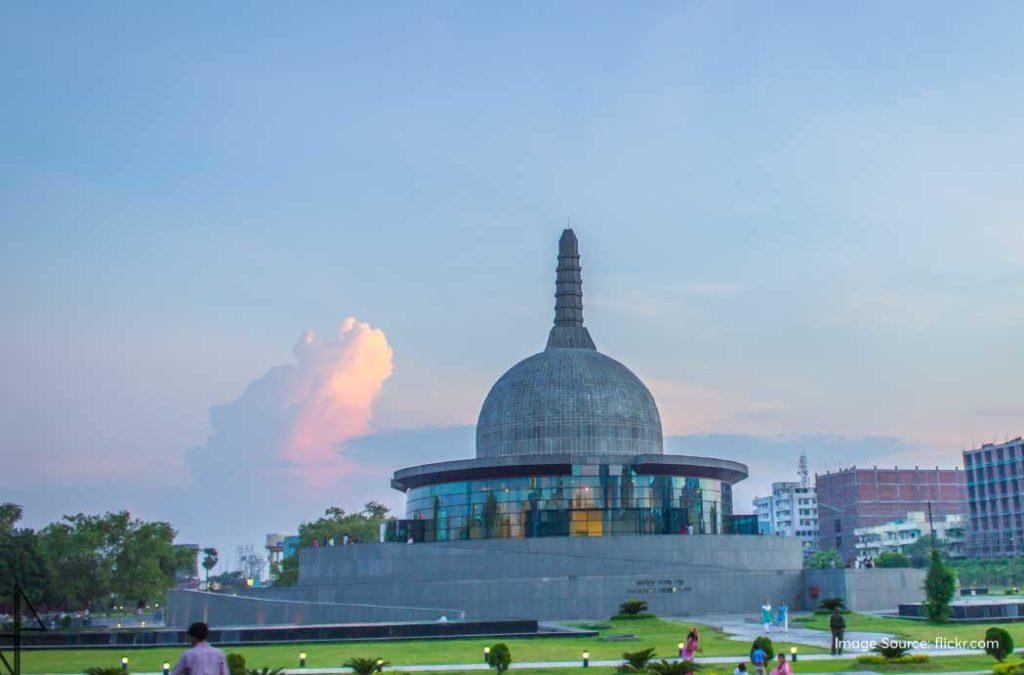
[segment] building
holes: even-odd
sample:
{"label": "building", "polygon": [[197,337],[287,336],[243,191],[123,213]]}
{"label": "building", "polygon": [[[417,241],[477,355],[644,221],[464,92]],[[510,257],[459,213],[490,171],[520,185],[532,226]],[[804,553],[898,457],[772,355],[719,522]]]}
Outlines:
{"label": "building", "polygon": [[799,482],[793,482],[777,482],[772,484],[772,495],[754,498],[753,503],[758,520],[758,532],[767,535],[798,538],[806,555],[817,549],[818,537],[818,511],[815,487]]}
{"label": "building", "polygon": [[550,537],[586,537],[649,534],[727,534],[733,531],[732,485],[747,477],[747,466],[729,460],[664,454],[660,415],[654,399],[644,383],[624,365],[598,351],[583,321],[581,266],[577,238],[571,229],[560,237],[556,275],[555,318],[544,350],[519,362],[498,379],[483,402],[476,429],[476,458],[438,463],[398,470],[391,485],[406,494],[406,518],[389,522],[386,540],[427,542]]}
{"label": "building", "polygon": [[1021,555],[1024,551],[1024,530],[1022,500],[1024,473],[1024,441],[1019,437],[1001,444],[985,444],[979,448],[963,452],[965,472],[967,476],[967,495],[969,527],[968,554],[973,557],[997,557]]}
{"label": "building", "polygon": [[904,518],[879,525],[854,529],[856,558],[861,561],[876,558],[883,552],[906,554],[912,545],[934,530],[935,540],[941,544],[942,550],[951,557],[964,557],[966,549],[966,517],[962,514],[947,514],[943,519],[934,519],[930,524],[926,512],[922,511],[909,512]]}
{"label": "building", "polygon": [[950,514],[964,514],[966,510],[966,483],[965,472],[958,469],[904,469],[896,468],[888,469],[851,467],[847,469],[814,476],[818,502],[819,527],[818,548],[837,550],[845,561],[853,561],[856,556],[856,529],[880,525],[902,518],[909,512],[927,510],[930,503],[934,519],[941,519]]}
{"label": "building", "polygon": [[598,351],[584,322],[579,244],[572,230],[564,230],[559,241],[555,291],[555,317],[544,350],[515,364],[495,382],[483,403],[476,428],[476,457],[399,469],[390,484],[407,495],[404,518],[387,521],[382,543],[301,548],[296,586],[244,590],[237,596],[181,593],[173,596],[172,625],[184,625],[198,617],[225,625],[256,625],[277,620],[307,622],[398,621],[453,619],[600,619],[611,616],[628,597],[645,599],[655,614],[671,616],[748,612],[766,597],[799,608],[814,606],[808,587],[824,588],[848,598],[850,607],[871,609],[920,598],[919,570],[877,570],[886,573],[850,585],[842,570],[820,570],[811,584],[804,574],[802,544],[795,538],[757,536],[755,516],[734,514],[732,487],[747,476],[747,466],[729,459],[665,454],[659,410],[648,388],[626,366]]}

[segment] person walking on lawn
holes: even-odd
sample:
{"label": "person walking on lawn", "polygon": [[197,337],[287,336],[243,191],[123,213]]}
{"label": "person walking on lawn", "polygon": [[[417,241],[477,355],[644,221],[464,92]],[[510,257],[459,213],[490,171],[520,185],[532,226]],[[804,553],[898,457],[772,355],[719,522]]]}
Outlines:
{"label": "person walking on lawn", "polygon": [[831,651],[832,655],[841,655],[843,650],[843,639],[846,627],[845,620],[842,615],[840,610],[837,606],[833,610],[829,620],[829,624],[831,635]]}
{"label": "person walking on lawn", "polygon": [[683,659],[688,660],[693,660],[699,647],[699,638],[697,628],[691,628],[684,643],[684,647],[681,654]]}

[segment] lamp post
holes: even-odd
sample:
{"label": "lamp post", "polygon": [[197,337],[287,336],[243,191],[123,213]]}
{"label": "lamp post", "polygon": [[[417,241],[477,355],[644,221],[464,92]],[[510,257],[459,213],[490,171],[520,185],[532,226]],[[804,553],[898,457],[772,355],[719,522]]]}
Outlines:
{"label": "lamp post", "polygon": [[306,667],[306,663],[307,655],[304,651],[299,654],[299,667],[302,668]]}
{"label": "lamp post", "polygon": [[582,667],[587,668],[589,667],[589,655],[590,657],[589,651],[582,651]]}
{"label": "lamp post", "polygon": [[798,659],[798,651],[796,646],[792,646],[790,650],[791,656],[791,661],[796,662]]}
{"label": "lamp post", "polygon": [[129,661],[128,657],[122,657],[120,661],[122,671],[127,672],[128,670],[128,665]]}
{"label": "lamp post", "polygon": [[483,659],[485,664],[489,663],[489,655],[491,650],[489,646],[485,646],[483,649]]}

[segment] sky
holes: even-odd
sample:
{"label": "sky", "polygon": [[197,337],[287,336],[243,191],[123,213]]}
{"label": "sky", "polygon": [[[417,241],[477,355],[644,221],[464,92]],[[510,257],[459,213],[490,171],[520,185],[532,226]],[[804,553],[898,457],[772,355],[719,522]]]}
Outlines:
{"label": "sky", "polygon": [[0,452],[0,500],[21,503],[33,528],[70,513],[123,509],[174,523],[182,540],[233,550],[270,532],[291,532],[333,504],[352,511],[374,498],[401,512],[403,496],[388,487],[389,473],[402,466],[473,455],[473,425],[488,388],[509,366],[542,348],[550,324],[557,238],[568,221],[581,239],[586,321],[599,349],[630,366],[656,394],[670,451],[713,454],[750,463],[752,477],[736,487],[740,507],[775,480],[793,477],[801,450],[816,472],[857,464],[957,466],[963,449],[1024,434],[1024,87],[1024,6],[1019,3],[677,3],[244,3],[3,3],[0,11]]}

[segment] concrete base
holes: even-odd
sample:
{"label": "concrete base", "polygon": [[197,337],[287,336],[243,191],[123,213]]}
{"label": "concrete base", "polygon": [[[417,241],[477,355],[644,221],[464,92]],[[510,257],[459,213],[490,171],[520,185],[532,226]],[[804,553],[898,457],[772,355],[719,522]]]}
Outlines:
{"label": "concrete base", "polygon": [[[606,619],[616,613],[620,603],[629,598],[646,599],[652,612],[664,617],[740,613],[755,614],[766,599],[776,606],[784,599],[793,610],[812,609],[818,604],[809,589],[817,585],[820,597],[842,596],[852,610],[894,609],[901,602],[920,601],[923,578],[919,570],[803,570],[801,542],[790,538],[732,535],[642,535],[606,537],[570,537],[444,542],[424,544],[370,544],[302,549],[300,553],[300,582],[294,587],[247,591],[242,599],[223,596],[203,599],[203,616],[216,625],[264,624],[287,608],[283,622],[324,621],[317,613],[329,610],[331,622],[432,620],[443,616],[471,620],[537,619],[542,620]],[[183,625],[198,614],[180,609],[182,600],[170,597],[168,624]]]}

